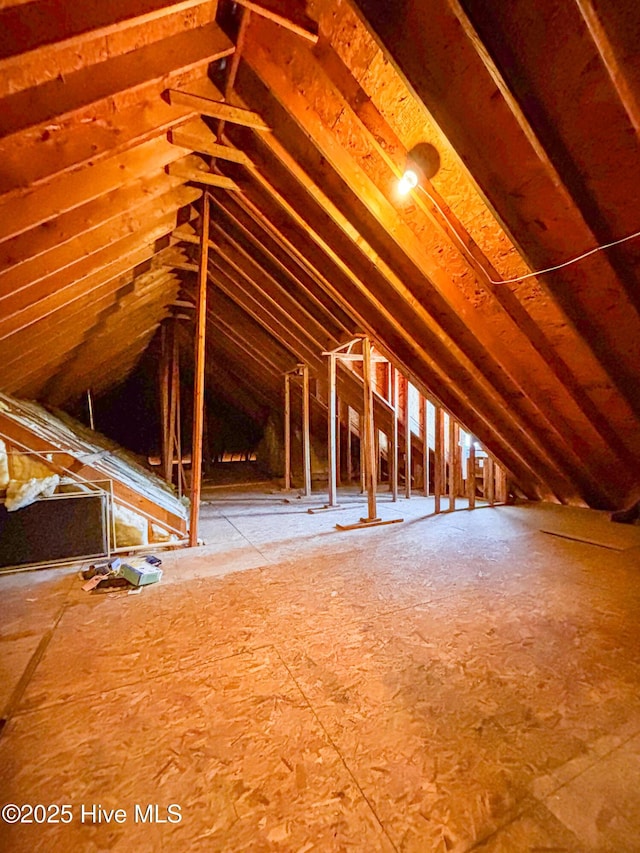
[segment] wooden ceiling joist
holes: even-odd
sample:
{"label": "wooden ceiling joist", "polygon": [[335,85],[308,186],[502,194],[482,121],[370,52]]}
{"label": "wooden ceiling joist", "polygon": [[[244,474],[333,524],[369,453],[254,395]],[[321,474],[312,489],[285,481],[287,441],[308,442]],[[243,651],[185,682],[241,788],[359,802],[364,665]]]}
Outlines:
{"label": "wooden ceiling joist", "polygon": [[203,95],[175,89],[170,89],[169,94],[171,104],[199,114],[223,120],[227,123],[231,123],[253,128],[265,132],[271,131],[257,112],[234,106],[234,105],[212,99]]}

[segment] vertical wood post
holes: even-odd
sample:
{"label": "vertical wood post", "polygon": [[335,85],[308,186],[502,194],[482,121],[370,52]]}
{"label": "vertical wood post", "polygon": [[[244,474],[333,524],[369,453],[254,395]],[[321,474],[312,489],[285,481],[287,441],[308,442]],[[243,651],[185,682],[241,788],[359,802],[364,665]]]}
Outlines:
{"label": "vertical wood post", "polygon": [[494,475],[495,467],[494,460],[490,456],[485,462],[485,469],[487,473],[487,499],[492,507],[495,503],[495,490]]}
{"label": "vertical wood post", "polygon": [[364,438],[364,456],[365,480],[368,502],[368,513],[367,522],[376,519],[376,464],[374,442],[374,418],[372,377],[371,344],[369,338],[365,337],[362,341],[363,357],[364,403],[364,429],[361,438]]}
{"label": "vertical wood post", "polygon": [[311,493],[311,469],[310,446],[310,397],[309,370],[307,365],[302,365],[303,391],[303,408],[302,412],[303,418],[302,443],[303,447],[304,496],[309,496]]}
{"label": "vertical wood post", "polygon": [[393,408],[393,416],[390,455],[392,463],[390,467],[391,479],[390,487],[392,495],[392,501],[397,501],[398,493],[399,444],[398,413],[398,373],[396,368],[390,365],[391,373],[391,400]]}
{"label": "vertical wood post", "polygon": [[346,460],[347,464],[346,469],[347,483],[351,485],[353,477],[352,441],[351,422],[351,409],[347,404],[346,409],[346,426],[347,430],[346,437]]}
{"label": "vertical wood post", "polygon": [[176,375],[176,419],[175,436],[178,465],[178,475],[177,479],[178,493],[179,497],[182,497],[185,477],[182,458],[181,421],[181,401],[180,378],[180,366],[179,347],[175,346],[174,359]]}
{"label": "vertical wood post", "polygon": [[428,435],[428,402],[426,398],[421,398],[421,406],[423,426],[423,477],[424,495],[429,497],[430,485],[430,461]]}
{"label": "vertical wood post", "polygon": [[411,496],[412,453],[411,436],[410,411],[410,386],[409,379],[405,378],[403,383],[404,387],[404,413],[405,439],[405,496],[408,500]]}
{"label": "vertical wood post", "polygon": [[284,396],[285,398],[284,407],[284,486],[285,490],[291,490],[291,386],[290,388],[291,378],[289,374],[285,374],[284,381]]}
{"label": "vertical wood post", "polygon": [[190,536],[190,546],[196,546],[198,539],[198,520],[200,505],[202,461],[202,440],[204,409],[204,393],[207,290],[208,250],[210,206],[209,196],[205,189],[202,199],[202,212],[199,272],[194,367],[194,393],[193,416],[192,449]]}
{"label": "vertical wood post", "polygon": [[168,435],[169,403],[169,360],[167,336],[167,326],[164,322],[161,327],[161,351],[159,377],[160,391],[161,444],[161,467],[165,480],[168,480],[167,469],[169,452]]}
{"label": "vertical wood post", "polygon": [[467,462],[468,466],[467,477],[467,484],[469,505],[469,509],[475,509],[476,501],[476,467],[475,442],[472,440],[470,445],[468,458]]}
{"label": "vertical wood post", "polygon": [[449,455],[448,487],[449,503],[449,511],[455,510],[455,502],[457,475],[456,470],[456,424],[452,416],[449,414]]}
{"label": "vertical wood post", "polygon": [[342,458],[343,454],[342,439],[342,425],[343,405],[338,397],[336,400],[336,485],[339,486],[342,484]]}
{"label": "vertical wood post", "polygon": [[359,449],[360,479],[360,490],[363,495],[366,489],[365,468],[365,440],[364,436],[365,428],[365,421],[364,414],[359,414],[359,436],[360,440]]}
{"label": "vertical wood post", "polygon": [[337,495],[337,461],[336,428],[337,397],[336,390],[336,357],[333,353],[328,356],[328,478],[328,505],[332,507],[338,506]]}
{"label": "vertical wood post", "polygon": [[441,498],[444,482],[444,418],[442,409],[437,403],[435,406],[435,438],[434,461],[434,509],[435,513],[440,513],[441,509]]}
{"label": "vertical wood post", "polygon": [[175,322],[174,320],[171,331],[170,368],[169,403],[169,417],[168,440],[169,453],[166,461],[165,478],[167,482],[173,483],[174,470],[173,466],[175,450],[176,419],[178,372],[177,357],[178,342],[176,331]]}

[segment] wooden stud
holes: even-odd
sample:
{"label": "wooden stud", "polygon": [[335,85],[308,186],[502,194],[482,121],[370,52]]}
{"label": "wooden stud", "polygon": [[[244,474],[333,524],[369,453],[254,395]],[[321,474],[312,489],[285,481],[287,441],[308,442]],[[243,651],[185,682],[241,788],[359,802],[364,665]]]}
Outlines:
{"label": "wooden stud", "polygon": [[284,408],[284,487],[287,492],[291,489],[291,389],[290,385],[291,381],[291,376],[287,373],[284,378],[284,398],[285,396]]}
{"label": "wooden stud", "polygon": [[411,434],[410,411],[410,383],[408,378],[405,378],[403,383],[404,387],[404,411],[403,416],[405,432],[405,496],[408,500],[411,496],[412,484],[412,453]]}
{"label": "wooden stud", "polygon": [[424,495],[428,497],[430,492],[430,461],[428,435],[428,400],[422,396],[421,401],[422,435],[423,439],[423,489]]}
{"label": "wooden stud", "polygon": [[346,409],[347,414],[346,421],[347,430],[346,433],[346,473],[348,486],[352,484],[353,476],[352,440],[351,417],[351,408],[347,404]]}
{"label": "wooden stud", "polygon": [[476,474],[476,452],[475,443],[472,439],[469,449],[469,453],[467,461],[468,468],[467,471],[467,488],[469,505],[469,509],[475,509],[476,503],[476,491],[477,487]]}
{"label": "wooden stud", "polygon": [[374,448],[373,386],[372,381],[371,341],[365,336],[362,340],[363,362],[364,397],[364,429],[360,440],[364,439],[365,484],[367,493],[368,509],[368,515],[364,522],[372,522],[378,520],[376,514],[376,462]]}
{"label": "wooden stud", "polygon": [[302,427],[303,464],[304,482],[304,495],[308,497],[311,493],[311,467],[310,444],[310,400],[309,369],[307,365],[302,365],[303,392],[302,411],[303,422]]}
{"label": "wooden stud", "polygon": [[191,491],[190,546],[195,547],[198,542],[198,520],[200,505],[202,461],[202,442],[204,407],[205,348],[206,336],[208,243],[210,210],[208,192],[203,194],[202,209],[200,261],[198,280],[198,299],[194,364],[194,380]]}
{"label": "wooden stud", "polygon": [[170,372],[168,352],[168,345],[167,336],[168,334],[166,322],[161,325],[161,352],[159,376],[160,402],[161,441],[162,455],[162,469],[164,473],[165,480],[167,480],[167,472],[169,452],[168,437],[169,395],[169,386]]}
{"label": "wooden stud", "polygon": [[454,511],[456,504],[455,498],[456,494],[456,455],[455,451],[456,445],[456,424],[454,419],[450,413],[449,416],[448,443],[448,483],[449,511]]}
{"label": "wooden stud", "polygon": [[337,494],[337,464],[336,431],[337,400],[336,389],[336,355],[332,353],[328,357],[328,480],[328,506],[333,507],[338,507]]}
{"label": "wooden stud", "polygon": [[393,415],[390,454],[390,489],[392,497],[392,501],[396,502],[398,498],[398,479],[399,457],[399,440],[398,417],[398,372],[396,368],[390,364],[391,382],[390,381],[391,401],[393,408]]}
{"label": "wooden stud", "polygon": [[343,421],[344,407],[341,400],[338,397],[336,407],[336,482],[337,486],[342,486],[342,468],[343,446]]}
{"label": "wooden stud", "polygon": [[494,476],[495,470],[495,465],[492,457],[488,457],[485,461],[485,467],[487,479],[486,492],[486,496],[490,506],[494,506],[495,502],[495,480]]}
{"label": "wooden stud", "polygon": [[169,89],[169,96],[171,104],[187,108],[201,114],[214,118],[222,119],[226,122],[243,125],[261,131],[266,132],[271,131],[258,113],[220,101],[214,100],[205,96],[177,90]]}
{"label": "wooden stud", "polygon": [[441,499],[444,483],[444,467],[445,463],[444,454],[444,412],[439,404],[435,404],[435,431],[434,470],[434,513],[441,513]]}
{"label": "wooden stud", "polygon": [[175,332],[175,321],[171,326],[171,332],[169,338],[169,392],[168,396],[169,400],[168,413],[168,436],[167,440],[168,452],[165,462],[165,480],[169,483],[173,483],[173,470],[175,447],[176,399],[175,393],[176,391],[175,356],[177,347],[177,340]]}

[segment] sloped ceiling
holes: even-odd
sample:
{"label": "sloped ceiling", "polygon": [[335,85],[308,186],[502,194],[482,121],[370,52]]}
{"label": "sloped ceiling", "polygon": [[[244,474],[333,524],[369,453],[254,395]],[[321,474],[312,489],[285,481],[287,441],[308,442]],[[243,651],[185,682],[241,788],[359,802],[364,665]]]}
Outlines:
{"label": "sloped ceiling", "polygon": [[[321,353],[360,332],[368,332],[420,389],[438,400],[487,445],[528,495],[616,508],[640,497],[640,240],[632,240],[552,272],[511,282],[638,231],[638,130],[640,126],[640,10],[632,0],[609,4],[586,0],[524,0],[492,5],[471,0],[341,0],[216,2],[148,0],[71,4],[58,0],[4,1],[0,9],[0,390],[64,405],[91,386],[98,394],[128,375],[166,317],[186,313],[195,293],[202,189],[211,194],[207,382],[254,417],[262,407],[281,407],[282,373],[304,360],[323,391],[325,368]],[[439,170],[404,199],[396,191],[409,151],[429,142],[439,153]],[[180,319],[180,340],[188,348],[193,325]],[[356,389],[342,376],[341,394],[352,399]]]}

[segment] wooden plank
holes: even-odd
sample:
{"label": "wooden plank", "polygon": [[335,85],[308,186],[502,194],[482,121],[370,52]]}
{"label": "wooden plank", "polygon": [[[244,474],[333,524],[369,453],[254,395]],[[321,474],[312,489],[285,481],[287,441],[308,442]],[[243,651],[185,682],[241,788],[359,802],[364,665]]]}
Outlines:
{"label": "wooden plank", "polygon": [[448,483],[449,511],[454,511],[456,507],[456,486],[457,482],[456,449],[456,422],[449,412],[448,447]]}
{"label": "wooden plank", "polygon": [[[483,394],[493,399],[492,407],[497,408],[496,393],[503,397],[502,410],[508,417],[521,422],[518,441],[534,441],[546,467],[545,476],[570,499],[570,493],[576,494],[576,484],[594,494],[603,489],[601,480],[588,473],[567,434],[549,414],[546,396],[536,388],[533,398],[530,364],[522,360],[514,349],[506,346],[477,312],[468,312],[468,300],[461,288],[452,282],[450,273],[437,263],[405,219],[405,215],[388,198],[388,176],[381,167],[371,176],[370,157],[354,158],[329,125],[333,111],[328,107],[320,109],[304,97],[304,87],[291,85],[292,78],[308,80],[308,88],[319,85],[316,72],[296,44],[281,38],[267,46],[257,35],[268,28],[252,25],[251,50],[247,50],[247,60],[279,99],[281,105],[292,114],[349,186],[353,187],[358,206],[364,203],[406,255],[397,264],[407,263],[406,254],[431,284],[432,289],[419,287],[415,275],[399,276],[393,287],[400,293],[403,286],[416,311],[422,307],[429,313],[428,306],[434,299],[431,319],[438,318],[432,329],[442,342],[442,331],[455,341],[457,366],[476,364],[476,379],[484,385],[486,379],[492,387],[485,387]],[[457,334],[455,328],[463,314],[472,325],[473,337]],[[276,112],[266,105],[262,114],[275,125]],[[344,125],[345,139],[353,123],[349,124],[345,113],[335,127]],[[315,170],[319,168],[318,158],[306,149],[304,153]],[[435,306],[442,299],[448,304],[447,313]],[[514,337],[519,333],[512,323],[509,328]],[[544,434],[540,429],[540,417],[545,421]],[[277,51],[279,58],[278,65],[272,60]],[[286,62],[282,61],[282,50],[286,50]],[[299,133],[300,149],[304,137]],[[289,130],[288,137],[295,139],[293,132]],[[302,68],[306,61],[309,71]]]}
{"label": "wooden plank", "polygon": [[412,486],[412,451],[411,434],[410,411],[410,384],[408,378],[404,377],[403,383],[404,391],[404,411],[403,413],[404,427],[405,465],[405,496],[408,500],[411,496]]}
{"label": "wooden plank", "polygon": [[155,250],[154,241],[169,233],[175,223],[175,213],[153,224],[150,229],[106,245],[103,250],[82,259],[71,266],[46,278],[32,288],[23,288],[10,300],[5,301],[4,310],[8,316],[0,318],[0,341],[31,324],[43,320],[47,311],[58,310],[66,301],[66,295],[81,296],[92,287],[98,286],[108,279],[120,274],[135,264],[154,255]]}
{"label": "wooden plank", "polygon": [[308,497],[311,493],[311,466],[310,443],[310,401],[309,370],[308,365],[301,365],[302,371],[302,434],[304,487],[303,494]]}
{"label": "wooden plank", "polygon": [[435,438],[434,461],[434,513],[440,513],[441,509],[441,497],[443,492],[444,482],[444,466],[445,462],[444,457],[444,414],[440,405],[435,404]]}
{"label": "wooden plank", "polygon": [[168,325],[165,321],[161,327],[160,358],[158,378],[159,382],[160,418],[161,442],[161,465],[166,479],[168,480],[167,472],[170,466],[170,458],[171,454],[168,431],[169,413],[169,391],[170,375]]}
{"label": "wooden plank", "polygon": [[67,77],[81,67],[88,67],[140,48],[186,30],[196,29],[215,21],[216,0],[188,0],[182,3],[167,3],[163,14],[151,21],[140,16],[121,21],[107,39],[101,29],[90,29],[78,36],[45,44],[35,49],[0,60],[0,96],[39,86],[58,76]]}
{"label": "wooden plank", "polygon": [[618,96],[637,134],[640,134],[640,102],[636,94],[626,56],[621,56],[614,41],[608,32],[602,9],[595,5],[593,0],[575,0],[575,1],[596,45],[601,58]]}
{"label": "wooden plank", "polygon": [[267,0],[258,3],[253,0],[237,0],[238,4],[292,32],[313,44],[317,43],[319,38],[316,25],[308,18],[299,14],[299,7],[290,2],[279,0],[275,2]]}
{"label": "wooden plank", "polygon": [[292,282],[289,273],[280,274],[278,268],[273,269],[271,264],[265,263],[264,256],[255,245],[246,245],[243,232],[239,237],[225,220],[222,219],[212,225],[216,234],[215,248],[218,253],[245,278],[252,281],[268,297],[270,302],[275,302],[286,308],[291,321],[301,332],[313,337],[316,342],[320,342],[319,349],[326,349],[325,343],[331,346],[338,341],[339,327],[331,318],[325,306],[317,306],[316,300],[308,300],[300,295],[292,295],[292,284],[297,284],[297,279]]}
{"label": "wooden plank", "polygon": [[405,520],[401,518],[391,519],[382,519],[379,518],[371,520],[364,520],[360,522],[346,525],[336,524],[336,528],[343,531],[350,530],[381,526],[403,522]]}
{"label": "wooden plank", "polygon": [[[529,81],[507,57],[525,64],[522,50],[513,51],[514,37],[519,36],[517,16],[497,7],[482,9],[482,3],[443,0],[428,9],[417,0],[408,3],[402,19],[392,21],[382,0],[355,0],[380,40],[391,51],[394,63],[456,149],[533,268],[543,268],[572,255],[576,246],[588,248],[601,242],[595,232],[604,225],[594,202],[581,208],[567,183],[567,175],[576,174],[574,169],[567,171],[564,156],[566,141],[557,152],[564,163],[561,173],[554,165],[547,146],[540,146],[540,134],[527,118],[521,104],[534,100],[541,106],[537,112],[544,130],[545,105]],[[638,355],[627,361],[619,345],[622,341],[639,340],[637,312],[630,309],[630,301],[637,300],[637,293],[630,294],[632,275],[617,275],[612,258],[600,253],[586,279],[579,267],[564,269],[558,278],[540,280],[546,296],[538,301],[547,317],[550,303],[559,309],[557,328],[567,321],[572,332],[565,334],[565,350],[571,370],[584,377],[583,385],[602,382],[603,406],[611,413],[611,392],[603,390],[612,385],[621,397],[613,405],[619,413],[628,406],[638,412],[640,401],[637,370]],[[535,236],[529,226],[539,211],[545,209],[545,223],[562,223],[562,227],[547,227]],[[447,72],[453,54],[464,73],[452,81]],[[557,90],[545,87],[550,103],[563,111]],[[535,37],[521,40],[523,45],[537,44],[548,50],[544,41]],[[547,136],[558,139],[558,127],[554,120]],[[497,172],[485,156],[491,148],[494,152],[491,163],[501,163]],[[589,283],[595,276],[602,284],[594,293]],[[591,178],[607,180],[606,170],[600,169]],[[582,352],[590,364],[589,373],[584,373]],[[593,211],[591,226],[583,211]],[[570,56],[563,42],[556,48]],[[468,88],[472,83],[475,95],[470,101]],[[536,192],[524,192],[522,188],[534,186]],[[616,329],[616,342],[611,339],[611,329]],[[540,70],[541,82],[549,79]],[[594,186],[586,194],[593,199]],[[570,339],[576,348],[572,358]],[[512,72],[505,80],[506,68]]]}
{"label": "wooden plank", "polygon": [[169,141],[175,145],[220,159],[251,167],[250,161],[244,152],[229,145],[222,144],[215,141],[215,137],[212,132],[202,119],[197,119],[170,130],[168,135]]}
{"label": "wooden plank", "polygon": [[476,471],[476,453],[475,442],[472,437],[467,463],[468,465],[467,478],[468,504],[471,510],[475,508],[476,504],[476,492],[477,488]]}
{"label": "wooden plank", "polygon": [[287,491],[291,489],[291,389],[290,385],[291,381],[290,373],[286,373],[284,379],[284,392],[285,396],[284,413],[284,462],[285,466],[284,477],[284,487]]}
{"label": "wooden plank", "polygon": [[492,456],[485,460],[486,482],[486,497],[490,505],[494,507],[495,501],[495,464]]}
{"label": "wooden plank", "polygon": [[198,281],[198,289],[194,367],[193,416],[192,447],[190,527],[189,536],[190,546],[195,547],[198,543],[198,525],[200,506],[202,466],[202,442],[205,399],[204,394],[205,373],[207,302],[207,280],[209,221],[210,213],[209,196],[205,191],[202,202],[200,262]]}
{"label": "wooden plank", "polygon": [[103,222],[97,222],[96,226],[56,243],[37,255],[25,259],[23,263],[4,268],[0,274],[0,303],[6,316],[23,307],[35,298],[38,284],[53,276],[62,274],[64,270],[102,251],[107,246],[151,227],[155,221],[176,215],[176,211],[194,201],[201,194],[198,189],[178,186],[155,197],[141,197],[140,202],[124,209],[116,210],[117,216],[112,216]]}
{"label": "wooden plank", "polygon": [[420,403],[423,444],[423,494],[428,497],[430,493],[430,459],[428,439],[428,401],[426,397],[421,397]]}
{"label": "wooden plank", "polygon": [[378,520],[376,513],[376,462],[374,448],[374,428],[371,343],[369,337],[364,337],[362,341],[364,392],[364,422],[361,431],[361,443],[364,447],[364,470],[368,512],[367,518],[362,520],[368,523]]}
{"label": "wooden plank", "polygon": [[0,200],[0,242],[15,237],[48,221],[111,193],[147,181],[170,162],[185,155],[187,151],[171,145],[164,137],[159,136],[122,153],[95,163],[91,162],[71,173],[59,175],[46,184],[30,188],[15,198]]}
{"label": "wooden plank", "polygon": [[79,70],[62,79],[55,78],[40,86],[7,96],[0,103],[0,133],[5,137],[15,136],[28,130],[38,128],[42,134],[53,124],[75,124],[77,131],[85,119],[95,120],[100,117],[130,108],[159,95],[169,86],[189,79],[189,75],[202,75],[209,63],[232,53],[234,46],[216,23],[198,29],[179,33],[161,41]]}
{"label": "wooden plank", "polygon": [[143,109],[139,105],[109,114],[103,121],[92,121],[78,126],[75,122],[58,124],[47,134],[36,129],[0,139],[0,202],[21,196],[36,185],[41,186],[61,175],[121,154],[136,146],[160,136],[167,145],[166,134],[172,126],[193,116],[192,112],[184,108],[172,106],[158,98],[153,100]]}
{"label": "wooden plank", "polygon": [[351,417],[351,408],[347,404],[346,409],[347,416],[346,419],[347,426],[346,439],[346,468],[347,484],[351,485],[353,478],[353,459]]}
{"label": "wooden plank", "polygon": [[214,118],[222,119],[226,122],[241,125],[265,132],[270,130],[259,114],[253,111],[231,105],[222,101],[216,101],[204,96],[176,89],[169,89],[170,104],[186,108],[197,113]]}
{"label": "wooden plank", "polygon": [[[156,173],[116,189],[68,212],[58,215],[55,219],[0,243],[0,270],[5,271],[11,267],[20,265],[34,258],[73,240],[82,234],[96,229],[147,203],[154,199],[161,198],[179,185],[178,181],[167,176],[163,173]],[[19,207],[19,202],[15,202],[15,207]]]}
{"label": "wooden plank", "polygon": [[0,10],[0,59],[36,50],[45,45],[63,41],[69,43],[69,47],[77,47],[88,34],[105,39],[121,32],[123,28],[152,23],[159,18],[178,11],[190,10],[202,4],[203,0],[181,0],[177,2],[161,0],[111,0],[108,4],[87,0],[80,4],[70,4],[56,0],[36,0],[23,5]]}
{"label": "wooden plank", "polygon": [[180,178],[186,181],[194,182],[212,187],[218,187],[229,190],[239,191],[240,187],[230,178],[209,171],[206,163],[198,158],[193,159],[189,157],[181,161],[176,161],[168,165],[166,170],[169,175]]}
{"label": "wooden plank", "polygon": [[390,392],[391,402],[393,407],[392,428],[388,457],[390,473],[390,489],[392,497],[392,501],[396,502],[398,498],[399,444],[398,413],[398,384],[399,382],[397,369],[391,363],[389,366],[391,374]]}
{"label": "wooden plank", "polygon": [[338,465],[336,441],[336,426],[339,430],[339,422],[337,418],[336,364],[336,355],[332,354],[328,356],[328,416],[327,420],[328,430],[328,502],[330,507],[338,507],[337,495]]}

